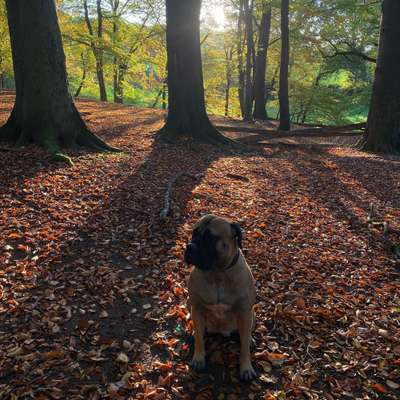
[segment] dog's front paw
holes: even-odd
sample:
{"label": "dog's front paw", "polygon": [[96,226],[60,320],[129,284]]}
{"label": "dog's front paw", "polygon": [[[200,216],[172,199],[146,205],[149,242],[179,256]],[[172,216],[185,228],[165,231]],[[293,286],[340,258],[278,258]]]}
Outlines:
{"label": "dog's front paw", "polygon": [[240,379],[243,381],[248,381],[252,380],[257,377],[257,375],[252,366],[251,362],[249,361],[250,362],[242,363],[240,366]]}
{"label": "dog's front paw", "polygon": [[204,370],[206,365],[205,359],[205,355],[203,354],[199,354],[201,355],[194,355],[190,364],[193,370],[197,372],[200,372]]}

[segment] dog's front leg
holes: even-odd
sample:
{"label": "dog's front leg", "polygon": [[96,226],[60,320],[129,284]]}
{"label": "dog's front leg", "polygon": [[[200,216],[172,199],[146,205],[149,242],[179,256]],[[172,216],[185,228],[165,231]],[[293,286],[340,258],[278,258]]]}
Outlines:
{"label": "dog's front leg", "polygon": [[257,375],[252,366],[250,356],[250,350],[251,336],[253,321],[253,316],[251,308],[247,310],[240,311],[237,318],[238,323],[238,327],[240,338],[240,379],[247,381],[251,380],[257,376]]}
{"label": "dog's front leg", "polygon": [[194,327],[194,354],[191,363],[192,368],[196,371],[202,371],[205,367],[205,346],[204,342],[205,324],[204,316],[201,312],[196,306],[192,306],[192,316]]}

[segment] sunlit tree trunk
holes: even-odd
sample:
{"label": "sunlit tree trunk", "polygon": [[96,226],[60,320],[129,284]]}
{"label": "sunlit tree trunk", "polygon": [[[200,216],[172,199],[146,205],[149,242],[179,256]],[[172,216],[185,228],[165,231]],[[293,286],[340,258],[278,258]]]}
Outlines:
{"label": "sunlit tree trunk", "polygon": [[207,115],[204,96],[203,77],[200,44],[200,18],[201,0],[166,0],[167,32],[168,78],[168,113],[167,122],[160,132],[160,138],[168,140],[175,140],[180,137],[190,137],[201,141],[214,142],[231,142],[213,127]]}
{"label": "sunlit tree trunk", "polygon": [[7,0],[6,4],[12,51],[16,91],[16,100],[11,114],[7,122],[0,130],[0,139],[14,142],[18,146],[30,143],[35,143],[55,154],[59,152],[61,147],[70,147],[85,146],[100,150],[112,149],[88,130],[76,109],[68,90],[65,60],[54,0],[37,0],[28,2],[24,0]]}
{"label": "sunlit tree trunk", "polygon": [[400,152],[400,49],[399,41],[400,35],[400,1],[396,0],[384,0],[383,3],[379,49],[372,96],[370,106],[366,131],[362,146],[363,150],[386,153],[396,153]]}
{"label": "sunlit tree trunk", "polygon": [[279,130],[286,131],[290,131],[290,117],[289,104],[288,81],[289,59],[289,0],[281,0],[281,54],[280,71],[279,92],[280,114],[280,121]]}

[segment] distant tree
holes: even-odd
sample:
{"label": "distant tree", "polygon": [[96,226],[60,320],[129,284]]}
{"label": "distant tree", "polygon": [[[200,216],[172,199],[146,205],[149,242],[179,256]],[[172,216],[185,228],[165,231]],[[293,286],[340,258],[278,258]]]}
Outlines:
{"label": "distant tree", "polygon": [[204,95],[203,76],[200,45],[200,20],[201,0],[166,0],[167,32],[168,76],[168,113],[167,122],[160,132],[160,137],[167,140],[173,140],[181,136],[191,137],[197,140],[218,143],[231,141],[214,128],[207,116]]}
{"label": "distant tree", "polygon": [[229,47],[225,47],[225,72],[226,78],[225,97],[225,101],[224,114],[227,118],[229,115],[230,93],[231,88],[233,79],[232,80],[233,70],[233,62],[232,64],[233,56],[233,47],[227,48]]}
{"label": "distant tree", "polygon": [[254,100],[254,95],[253,90],[254,84],[252,75],[253,65],[254,43],[253,17],[254,11],[254,0],[244,0],[244,19],[245,23],[246,43],[246,64],[245,81],[244,104],[244,119],[249,121],[252,117],[253,106]]}
{"label": "distant tree", "polygon": [[6,13],[5,6],[4,2],[0,2],[0,35],[1,39],[0,44],[0,90],[5,89],[5,80],[6,76],[10,74],[10,70],[12,69],[11,64],[12,64],[11,59],[11,52],[9,47],[10,45],[9,41],[8,30],[6,20]]}
{"label": "distant tree", "polygon": [[279,130],[286,131],[290,131],[289,93],[288,82],[289,58],[289,0],[281,0],[281,53],[280,70],[279,93],[280,115],[280,121]]}
{"label": "distant tree", "polygon": [[93,28],[89,13],[88,3],[87,0],[83,0],[84,13],[86,25],[91,39],[91,46],[96,62],[96,71],[99,88],[100,96],[100,101],[107,101],[107,95],[105,82],[104,75],[104,63],[103,59],[104,51],[100,45],[99,45],[103,37],[103,21],[102,0],[96,0],[97,28],[96,30]]}
{"label": "distant tree", "polygon": [[382,17],[377,64],[375,74],[375,78],[366,131],[362,146],[363,150],[386,153],[400,152],[400,47],[398,42],[400,37],[400,2],[397,0],[384,0],[382,7]]}
{"label": "distant tree", "polygon": [[243,32],[244,10],[244,2],[248,0],[239,0],[238,5],[237,35],[237,43],[238,65],[238,93],[241,116],[244,117],[245,113],[245,102],[244,98],[245,88],[245,73],[243,55]]}
{"label": "distant tree", "polygon": [[264,0],[262,5],[263,9],[260,26],[259,27],[259,39],[256,59],[254,83],[254,101],[255,99],[253,117],[257,119],[265,120],[268,118],[266,110],[266,78],[267,56],[271,26],[271,22],[272,10],[271,5]]}
{"label": "distant tree", "polygon": [[5,125],[0,128],[0,139],[14,142],[18,146],[34,143],[57,155],[62,147],[73,147],[82,146],[100,150],[114,150],[88,130],[76,108],[68,91],[65,60],[54,0],[37,0],[27,2],[23,0],[6,0],[7,13],[11,42],[16,90],[16,100],[11,114]]}

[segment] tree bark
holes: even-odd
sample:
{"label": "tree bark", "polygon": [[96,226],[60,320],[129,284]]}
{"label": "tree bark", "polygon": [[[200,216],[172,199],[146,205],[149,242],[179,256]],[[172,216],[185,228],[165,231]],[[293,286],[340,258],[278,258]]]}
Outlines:
{"label": "tree bark", "polygon": [[86,72],[87,74],[86,68],[87,70],[86,64],[83,53],[81,53],[82,67],[82,76],[80,84],[76,91],[74,95],[74,97],[78,97],[85,83],[86,77]]}
{"label": "tree bark", "polygon": [[286,131],[290,131],[290,116],[289,105],[288,82],[289,58],[289,0],[281,0],[281,54],[280,71],[279,94],[280,112],[279,110],[280,120],[279,130]]}
{"label": "tree bark", "polygon": [[232,48],[230,49],[225,49],[226,69],[226,78],[225,99],[225,112],[224,114],[227,118],[229,114],[230,92],[230,91],[232,83],[232,66],[233,54],[233,50]]}
{"label": "tree bark", "polygon": [[[114,103],[122,103],[122,97],[120,93],[119,76],[119,58],[114,54],[113,61],[113,87]],[[119,29],[118,22],[118,16],[117,14],[119,6],[119,1],[117,0],[112,2],[112,33],[113,31],[112,39],[114,46],[117,41],[117,37]]]}
{"label": "tree bark", "polygon": [[252,116],[254,95],[253,97],[252,63],[252,59],[254,46],[253,29],[253,18],[254,0],[250,0],[250,5],[249,0],[245,0],[244,5],[245,28],[246,30],[246,61],[245,84],[245,91],[244,98],[245,102],[244,109],[244,120],[251,120]]}
{"label": "tree bark", "polygon": [[237,29],[237,42],[238,64],[238,88],[239,102],[241,113],[242,118],[244,117],[245,113],[244,97],[245,87],[245,73],[243,63],[243,29],[244,7],[244,0],[239,0],[238,28]]}
{"label": "tree bark", "polygon": [[400,24],[398,23],[400,16],[400,2],[397,0],[384,0],[382,8],[382,17],[378,56],[375,77],[366,130],[362,145],[363,150],[381,153],[400,153],[400,77],[399,73],[400,69],[400,47],[398,42],[400,35]]}
{"label": "tree bark", "polygon": [[266,108],[266,80],[267,58],[267,53],[268,49],[271,25],[272,10],[271,5],[267,5],[264,2],[264,8],[261,20],[259,34],[259,40],[256,60],[254,86],[254,99],[255,101],[253,117],[257,119],[266,120],[268,119]]}
{"label": "tree bark", "polygon": [[99,150],[114,150],[89,131],[77,110],[68,91],[65,58],[54,0],[39,0],[27,2],[23,0],[7,0],[6,4],[12,51],[16,91],[16,100],[11,114],[7,122],[0,130],[0,139],[14,142],[17,147],[30,143],[34,143],[48,150],[52,153],[66,160],[70,160],[58,153],[62,147],[71,148],[83,146]]}
{"label": "tree bark", "polygon": [[200,18],[201,0],[166,0],[167,29],[168,82],[168,113],[167,122],[160,132],[160,138],[170,141],[183,137],[189,137],[201,141],[217,143],[231,143],[231,140],[225,137],[214,128],[207,115],[204,96],[203,77],[200,44]]}
{"label": "tree bark", "polygon": [[[90,19],[88,7],[87,0],[84,0],[83,3],[84,8],[85,20],[89,33],[91,37],[91,48],[96,61],[96,73],[99,87],[100,99],[102,101],[107,101],[107,95],[104,76],[103,63],[103,51],[96,42],[95,37],[94,31]],[[98,27],[97,34],[97,38],[100,39],[102,38],[103,30],[103,20],[101,6],[101,0],[97,0],[96,4],[97,6]]]}

